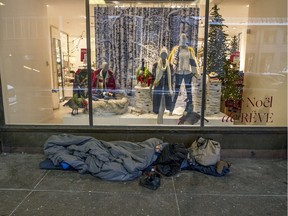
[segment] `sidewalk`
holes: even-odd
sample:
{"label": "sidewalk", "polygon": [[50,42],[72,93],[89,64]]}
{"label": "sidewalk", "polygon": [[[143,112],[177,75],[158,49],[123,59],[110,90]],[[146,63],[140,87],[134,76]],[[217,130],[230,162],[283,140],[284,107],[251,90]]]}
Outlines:
{"label": "sidewalk", "polygon": [[231,158],[227,160],[232,162],[231,172],[225,177],[215,177],[202,174],[195,171],[183,171],[174,177],[162,177],[161,186],[155,192],[138,185],[138,179],[130,182],[110,182],[101,180],[88,174],[82,175],[74,171],[45,171],[38,168],[38,163],[44,159],[44,155],[18,154],[0,154],[0,216],[11,215],[28,216],[32,215],[39,216],[109,216],[113,215],[122,216],[192,216],[242,215],[261,216],[266,215],[287,216],[287,161],[282,159],[267,160],[263,159]]}

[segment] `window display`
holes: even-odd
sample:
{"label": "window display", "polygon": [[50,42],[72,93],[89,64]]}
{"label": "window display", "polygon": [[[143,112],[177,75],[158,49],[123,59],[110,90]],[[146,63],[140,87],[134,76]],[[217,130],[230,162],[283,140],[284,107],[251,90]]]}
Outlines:
{"label": "window display", "polygon": [[[117,91],[126,94],[129,101],[129,108],[127,113],[123,116],[116,116],[120,123],[124,119],[131,124],[148,124],[152,123],[177,125],[180,115],[183,114],[182,106],[185,102],[184,94],[181,95],[181,100],[176,111],[176,115],[172,115],[173,109],[172,99],[175,89],[175,77],[173,69],[167,61],[164,67],[169,69],[166,76],[163,79],[164,72],[160,73],[161,69],[155,65],[159,62],[159,53],[165,46],[167,50],[167,59],[169,58],[168,53],[175,47],[179,45],[179,40],[181,31],[187,38],[184,43],[193,50],[193,54],[188,56],[189,59],[195,59],[194,63],[197,64],[197,62],[194,50],[197,50],[198,32],[198,23],[199,7],[186,6],[181,9],[166,7],[161,7],[151,4],[152,7],[143,7],[130,4],[126,7],[102,6],[97,6],[94,8],[95,20],[95,34],[96,62],[99,64],[104,61],[108,63],[114,74]],[[162,85],[154,85],[158,82],[166,82],[164,89],[160,89]],[[192,104],[192,97],[187,103]],[[191,91],[191,86],[188,90],[188,96]],[[165,114],[165,122],[162,121]],[[181,90],[177,89],[178,95]],[[181,83],[176,87],[180,88]],[[97,124],[97,118],[94,123]],[[164,97],[161,96],[163,91]]]}
{"label": "window display", "polygon": [[199,8],[189,6],[179,9],[178,8],[164,7],[164,4],[151,6],[145,7],[134,4],[129,4],[124,7],[115,7],[115,5],[94,6],[95,24],[95,35],[96,63],[100,65],[103,61],[107,61],[115,75],[116,83],[117,88],[128,92],[134,89],[133,80],[135,77],[135,73],[141,65],[143,60],[146,68],[150,71],[152,70],[152,65],[157,61],[160,50],[164,46],[170,51],[175,46],[179,44],[179,37],[181,32],[185,33],[188,38],[187,42],[197,51],[199,12]]}

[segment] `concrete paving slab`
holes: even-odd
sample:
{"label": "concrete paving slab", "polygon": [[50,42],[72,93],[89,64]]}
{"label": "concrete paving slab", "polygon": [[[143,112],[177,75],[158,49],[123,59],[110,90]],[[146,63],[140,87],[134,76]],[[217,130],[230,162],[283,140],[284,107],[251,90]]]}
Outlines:
{"label": "concrete paving slab", "polygon": [[[134,181],[119,182],[115,182],[102,180],[89,174],[80,174],[75,171],[66,171],[57,170],[53,171],[50,171],[40,184],[35,188],[38,190],[58,190],[81,191],[107,192],[137,192],[141,193],[150,192],[150,190],[143,187],[139,185],[139,179],[135,179]],[[157,193],[173,193],[174,191],[173,185],[172,178],[166,177],[161,177],[161,186],[157,189]]]}
{"label": "concrete paving slab", "polygon": [[33,188],[37,181],[43,176],[45,172],[44,170],[40,170],[38,165],[41,160],[45,157],[42,155],[20,154],[0,154],[0,188],[14,188],[29,189]]}
{"label": "concrete paving slab", "polygon": [[0,190],[0,215],[3,216],[9,215],[13,210],[17,208],[17,207],[21,202],[30,192],[31,191],[23,190],[12,189],[10,190],[2,190],[4,189]]}
{"label": "concrete paving slab", "polygon": [[180,215],[183,216],[232,216],[232,215],[239,216],[262,216],[266,215],[277,216],[287,216],[287,198],[283,195],[279,196],[275,195],[269,196],[261,196],[253,195],[255,196],[235,195],[220,195],[222,194],[214,195],[201,195],[184,193],[176,196],[178,196],[180,211]]}
{"label": "concrete paving slab", "polygon": [[158,194],[158,192],[145,193],[141,194],[137,193],[127,193],[111,192],[107,193],[71,192],[52,192],[33,192],[19,208],[14,212],[13,216],[29,216],[33,215],[42,216],[52,215],[55,216],[59,215],[64,216],[110,216],[114,215],[121,216],[143,216],[178,215],[178,210],[174,194]]}

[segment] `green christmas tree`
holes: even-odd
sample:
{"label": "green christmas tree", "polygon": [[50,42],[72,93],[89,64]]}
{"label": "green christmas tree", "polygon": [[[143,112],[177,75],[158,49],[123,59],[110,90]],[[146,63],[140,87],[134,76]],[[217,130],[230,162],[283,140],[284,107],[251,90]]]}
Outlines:
{"label": "green christmas tree", "polygon": [[227,26],[223,24],[224,19],[222,17],[219,13],[219,9],[217,5],[214,5],[211,10],[210,15],[209,30],[208,37],[208,46],[207,67],[207,73],[214,72],[218,73],[220,78],[223,78],[225,75],[224,67],[226,59],[228,49],[227,42],[227,36],[228,36],[224,31],[224,27],[226,28]]}
{"label": "green christmas tree", "polygon": [[236,64],[232,63],[230,60],[226,60],[225,63],[224,68],[226,75],[223,81],[222,99],[225,101],[225,106],[229,108],[230,111],[236,111],[240,109],[241,109],[241,105],[242,95],[243,84],[241,80],[242,79],[239,73],[239,70]]}
{"label": "green christmas tree", "polygon": [[238,37],[235,35],[234,35],[231,40],[230,42],[229,53],[231,55],[236,51],[240,50],[239,49],[238,41]]}

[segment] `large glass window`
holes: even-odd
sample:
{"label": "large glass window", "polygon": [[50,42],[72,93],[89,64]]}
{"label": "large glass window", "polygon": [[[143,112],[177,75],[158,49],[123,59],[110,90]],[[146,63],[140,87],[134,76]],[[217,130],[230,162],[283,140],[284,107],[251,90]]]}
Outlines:
{"label": "large glass window", "polygon": [[88,118],[82,119],[77,123],[69,121],[71,115],[78,117],[82,112],[83,108],[79,108],[77,116],[77,107],[83,107],[83,103],[80,100],[67,102],[72,98],[75,92],[80,92],[86,94],[88,85],[74,86],[76,73],[86,67],[85,56],[81,56],[81,51],[86,49],[86,33],[85,6],[84,1],[75,1],[25,0],[25,4],[22,0],[1,0],[0,9],[0,64],[3,98],[6,124],[88,124]]}
{"label": "large glass window", "polygon": [[[89,18],[85,12],[85,0],[25,0],[25,5],[19,0],[0,0],[0,67],[5,118],[6,124],[33,124],[88,125],[93,119],[93,125],[151,125],[200,126],[200,119],[203,112],[206,126],[287,126],[287,1],[279,0],[271,7],[271,1],[265,0],[214,0],[209,2],[209,10],[208,46],[204,47],[205,13],[206,0],[187,1],[90,1]],[[87,35],[87,20],[90,27]],[[89,98],[92,109],[89,111]],[[91,46],[87,48],[87,39]],[[89,86],[92,92],[89,96]]]}
{"label": "large glass window", "polygon": [[[206,117],[213,116],[217,116],[222,120],[216,122],[216,125],[230,126],[287,126],[287,1],[283,0],[274,1],[273,7],[271,7],[271,1],[265,0],[251,0],[249,1],[213,1],[210,8],[209,21],[210,25],[209,30],[207,64],[206,109]],[[215,105],[220,103],[220,107]]]}

